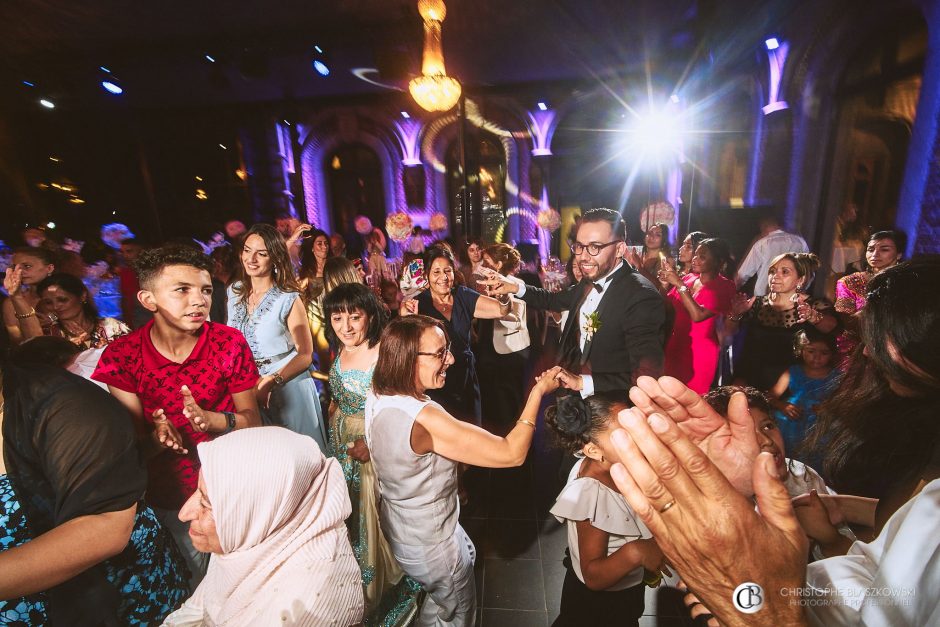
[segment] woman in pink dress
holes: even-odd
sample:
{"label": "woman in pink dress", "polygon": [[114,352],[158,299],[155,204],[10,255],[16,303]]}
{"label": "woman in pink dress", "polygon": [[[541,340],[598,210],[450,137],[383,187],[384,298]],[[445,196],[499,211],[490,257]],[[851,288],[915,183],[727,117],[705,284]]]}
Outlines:
{"label": "woman in pink dress", "polygon": [[672,286],[667,296],[674,306],[676,317],[672,333],[666,345],[664,373],[682,381],[695,392],[702,394],[709,390],[714,379],[719,359],[720,345],[716,328],[719,317],[730,313],[732,298],[736,291],[734,282],[720,274],[730,258],[730,252],[727,242],[717,238],[710,238],[702,241],[696,249],[691,261],[691,272],[681,278],[668,261],[659,271],[659,280]]}
{"label": "woman in pink dress", "polygon": [[836,288],[835,310],[843,326],[843,332],[837,337],[837,344],[841,358],[846,359],[859,343],[857,314],[866,305],[867,285],[871,278],[882,271],[899,263],[906,248],[906,236],[900,231],[879,231],[872,235],[866,249],[867,270],[850,274],[839,279]]}

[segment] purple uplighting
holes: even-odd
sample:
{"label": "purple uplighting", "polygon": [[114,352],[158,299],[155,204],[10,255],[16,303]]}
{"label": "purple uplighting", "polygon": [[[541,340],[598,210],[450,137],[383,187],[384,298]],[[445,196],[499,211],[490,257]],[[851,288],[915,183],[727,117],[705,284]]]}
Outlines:
{"label": "purple uplighting", "polygon": [[[767,40],[769,77],[767,103],[762,109],[763,113],[767,115],[775,111],[787,109],[789,105],[785,101],[780,99],[780,88],[788,52],[789,46],[786,42],[779,42],[774,38]],[[771,47],[771,40],[775,45]]]}
{"label": "purple uplighting", "polygon": [[554,110],[547,109],[543,110],[527,112],[529,120],[529,130],[533,141],[532,156],[547,156],[552,155],[551,146],[551,142],[554,132],[556,124],[556,113]]}
{"label": "purple uplighting", "polygon": [[421,152],[420,138],[422,126],[420,122],[412,119],[406,115],[406,111],[402,113],[406,120],[399,122],[395,121],[396,132],[396,136],[399,140],[402,150],[403,157],[402,164],[406,166],[416,166],[422,163],[420,158]]}

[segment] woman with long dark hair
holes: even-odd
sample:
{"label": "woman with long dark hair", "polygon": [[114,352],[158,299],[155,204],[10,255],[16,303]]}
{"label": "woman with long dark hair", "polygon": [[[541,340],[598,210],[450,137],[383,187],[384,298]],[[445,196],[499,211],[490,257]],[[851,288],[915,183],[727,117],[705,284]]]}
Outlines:
{"label": "woman with long dark hair", "polygon": [[55,273],[41,281],[36,287],[36,291],[44,308],[49,314],[54,323],[45,330],[47,335],[67,338],[82,349],[103,348],[115,339],[130,332],[129,326],[114,318],[99,316],[95,303],[82,281],[71,275],[60,273]]}
{"label": "woman with long dark hair", "polygon": [[658,279],[672,287],[667,297],[674,307],[675,317],[672,333],[666,345],[664,374],[675,377],[700,394],[708,392],[715,377],[721,348],[717,332],[717,322],[731,311],[731,302],[736,292],[734,282],[723,275],[730,259],[730,249],[726,241],[716,238],[708,238],[700,243],[691,260],[691,272],[682,277],[668,264],[663,264]]}
{"label": "woman with long dark hair", "polygon": [[323,290],[323,275],[326,262],[331,256],[329,236],[323,231],[319,229],[312,229],[304,235],[301,245],[300,266],[298,273],[298,280],[303,292],[306,301],[310,302],[319,298]]}
{"label": "woman with long dark hair", "polygon": [[825,458],[824,473],[838,492],[880,498],[876,522],[882,523],[911,495],[938,452],[937,437],[940,432],[940,305],[939,293],[929,282],[940,266],[940,256],[923,260],[916,260],[890,268],[872,278],[859,328],[866,351],[851,360],[837,390],[818,410],[818,422],[808,445]]}
{"label": "woman with long dark hair", "polygon": [[236,278],[228,291],[228,324],[242,332],[251,349],[261,376],[255,389],[264,424],[284,425],[294,431],[314,438],[322,450],[326,451],[326,439],[319,399],[313,379],[309,376],[308,369],[312,361],[313,342],[299,285],[293,273],[285,240],[275,228],[266,224],[256,224],[246,233]]}

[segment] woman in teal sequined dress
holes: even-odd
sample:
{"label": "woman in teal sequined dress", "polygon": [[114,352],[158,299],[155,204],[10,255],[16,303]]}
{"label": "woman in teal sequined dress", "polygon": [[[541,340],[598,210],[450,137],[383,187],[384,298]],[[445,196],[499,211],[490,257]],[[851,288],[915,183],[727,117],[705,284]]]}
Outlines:
{"label": "woman in teal sequined dress", "polygon": [[420,586],[404,574],[392,554],[380,528],[376,498],[376,479],[364,437],[364,408],[379,350],[379,339],[386,320],[385,310],[374,293],[363,284],[347,283],[338,286],[325,297],[323,306],[327,337],[331,345],[338,348],[338,354],[331,367],[329,381],[333,401],[330,408],[329,454],[335,456],[342,466],[349,490],[353,513],[347,520],[351,542],[362,572],[364,591],[366,625],[396,626],[408,624],[415,613]]}

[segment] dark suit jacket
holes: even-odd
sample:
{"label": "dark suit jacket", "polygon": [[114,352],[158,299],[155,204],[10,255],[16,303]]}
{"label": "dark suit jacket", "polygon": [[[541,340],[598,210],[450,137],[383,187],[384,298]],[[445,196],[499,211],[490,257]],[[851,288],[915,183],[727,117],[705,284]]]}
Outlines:
{"label": "dark suit jacket", "polygon": [[[600,326],[591,340],[586,343],[581,360],[581,373],[593,376],[595,391],[626,390],[642,375],[657,377],[661,375],[663,366],[665,310],[663,298],[655,286],[625,262],[613,276],[598,306]],[[561,292],[554,293],[527,285],[523,299],[530,307],[555,311],[565,311],[578,307],[584,293],[583,284],[576,284]],[[580,317],[573,310],[569,315],[562,333],[562,346],[568,341],[575,341],[575,327]]]}

